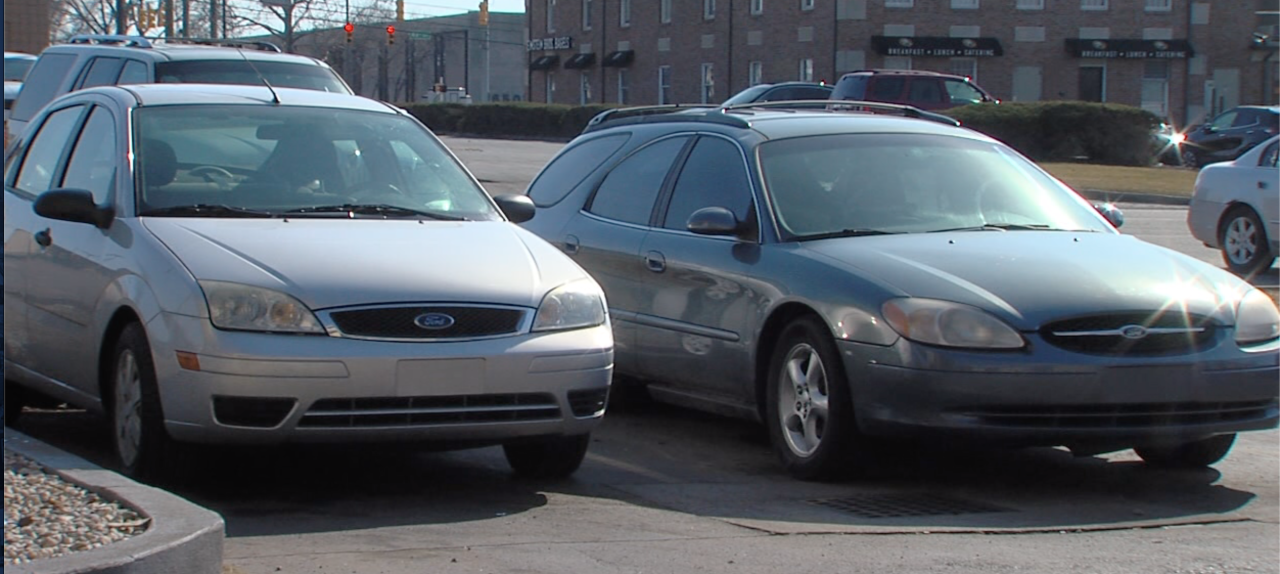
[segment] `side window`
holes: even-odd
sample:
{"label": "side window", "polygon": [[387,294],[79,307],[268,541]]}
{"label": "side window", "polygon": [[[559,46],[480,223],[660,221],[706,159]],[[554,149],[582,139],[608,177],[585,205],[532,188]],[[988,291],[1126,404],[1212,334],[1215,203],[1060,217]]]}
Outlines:
{"label": "side window", "polygon": [[582,142],[564,151],[549,164],[529,187],[527,194],[537,206],[544,207],[552,205],[558,202],[580,184],[585,178],[610,157],[629,139],[630,134],[620,133]]}
{"label": "side window", "polygon": [[114,85],[119,76],[122,63],[120,59],[99,57],[94,59],[91,64],[81,82],[80,89],[106,85]]}
{"label": "side window", "polygon": [[979,103],[984,100],[984,96],[978,89],[967,83],[955,80],[946,80],[944,84],[949,97],[952,104],[958,104]]}
{"label": "side window", "polygon": [[1235,111],[1231,111],[1222,114],[1213,119],[1210,125],[1213,129],[1218,130],[1226,129],[1232,126],[1239,114]]}
{"label": "side window", "polygon": [[38,194],[51,189],[52,182],[67,142],[73,138],[71,133],[83,110],[83,106],[74,106],[56,112],[49,116],[33,139],[20,168],[15,186],[19,190],[32,194]]}
{"label": "side window", "polygon": [[1260,157],[1259,167],[1269,167],[1273,168],[1280,167],[1279,159],[1280,161],[1280,141],[1276,142],[1272,142],[1263,152]]}
{"label": "side window", "polygon": [[591,213],[608,218],[647,226],[657,197],[673,162],[687,142],[688,137],[674,137],[657,142],[641,149],[618,164],[605,178],[597,189],[587,209]]}
{"label": "side window", "polygon": [[103,107],[94,107],[71,154],[61,187],[89,190],[92,194],[96,204],[103,204],[108,202],[114,189],[116,148],[117,142],[113,116]]}
{"label": "side window", "polygon": [[1250,110],[1242,110],[1237,113],[1235,120],[1233,122],[1232,127],[1243,127],[1252,125],[1258,122],[1255,113]]}
{"label": "side window", "polygon": [[146,64],[136,60],[128,60],[125,63],[122,71],[116,83],[120,85],[139,84],[148,83],[149,81]]}
{"label": "side window", "polygon": [[803,100],[823,100],[828,99],[830,95],[830,91],[819,88],[812,88],[807,87],[803,88],[797,88],[796,92],[792,96],[793,98]]}
{"label": "side window", "polygon": [[53,99],[60,89],[77,57],[72,54],[46,54],[41,56],[24,81],[22,90],[12,112],[11,118],[24,121],[30,119],[41,109]]}
{"label": "side window", "polygon": [[900,77],[879,77],[872,82],[870,88],[870,99],[875,100],[897,100],[902,93],[905,81]]}
{"label": "side window", "polygon": [[930,79],[916,78],[910,84],[910,89],[908,99],[911,102],[934,103],[942,103],[942,91],[937,80]]}
{"label": "side window", "polygon": [[723,207],[732,211],[739,221],[748,221],[751,210],[751,189],[744,158],[737,145],[721,138],[711,137],[701,137],[696,143],[685,162],[677,179],[663,225],[667,229],[686,230],[688,219],[693,212],[706,207]]}

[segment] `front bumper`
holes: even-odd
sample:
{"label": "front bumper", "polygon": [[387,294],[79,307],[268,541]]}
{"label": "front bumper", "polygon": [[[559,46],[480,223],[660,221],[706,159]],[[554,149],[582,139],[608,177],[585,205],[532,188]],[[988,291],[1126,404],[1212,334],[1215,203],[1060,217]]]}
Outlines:
{"label": "front bumper", "polygon": [[[450,342],[383,342],[332,337],[221,331],[213,328],[207,319],[162,313],[148,326],[166,428],[174,439],[187,442],[276,444],[281,443],[419,441],[491,443],[527,436],[583,434],[592,430],[602,418],[613,369],[612,337],[608,325],[570,331],[528,334],[498,339]],[[199,370],[179,365],[178,352],[195,354]]]}
{"label": "front bumper", "polygon": [[1087,355],[1058,349],[1031,335],[1029,352],[979,352],[942,349],[902,340],[888,348],[841,341],[840,346],[860,428],[868,434],[898,436],[941,436],[1023,446],[1131,445],[1182,442],[1218,434],[1274,428],[1280,420],[1280,343],[1246,352],[1227,341],[1195,355],[1132,358]]}

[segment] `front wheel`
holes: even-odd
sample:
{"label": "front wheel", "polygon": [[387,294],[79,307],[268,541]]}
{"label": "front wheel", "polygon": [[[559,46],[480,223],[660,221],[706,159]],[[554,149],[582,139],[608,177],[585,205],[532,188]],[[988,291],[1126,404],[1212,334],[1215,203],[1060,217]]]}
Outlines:
{"label": "front wheel", "polygon": [[542,437],[509,442],[503,445],[504,453],[509,464],[517,475],[532,478],[562,478],[573,474],[580,466],[585,457],[590,441],[590,433],[580,435],[548,437]]}
{"label": "front wheel", "polygon": [[847,379],[837,350],[828,329],[816,318],[808,317],[787,325],[771,358],[765,396],[766,418],[771,442],[787,471],[795,477],[804,480],[817,480],[838,478],[852,471],[862,457],[857,444],[859,438]]}
{"label": "front wheel", "polygon": [[114,448],[125,474],[145,478],[156,478],[164,468],[176,465],[174,443],[165,431],[152,355],[143,328],[136,323],[126,326],[116,344],[110,382],[110,409]]}
{"label": "front wheel", "polygon": [[1224,262],[1233,273],[1247,277],[1271,266],[1275,259],[1275,255],[1271,253],[1262,222],[1258,215],[1247,206],[1239,205],[1230,210],[1222,220],[1219,235]]}
{"label": "front wheel", "polygon": [[1215,464],[1224,458],[1232,448],[1237,434],[1224,434],[1182,444],[1138,447],[1133,448],[1148,466],[1164,468],[1202,468]]}

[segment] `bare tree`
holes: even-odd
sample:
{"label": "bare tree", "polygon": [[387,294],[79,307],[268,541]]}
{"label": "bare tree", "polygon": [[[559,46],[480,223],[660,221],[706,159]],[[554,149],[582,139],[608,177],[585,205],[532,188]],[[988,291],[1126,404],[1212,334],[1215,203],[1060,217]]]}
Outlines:
{"label": "bare tree", "polygon": [[[54,0],[50,2],[51,16],[51,42],[61,42],[77,34],[111,34],[116,32],[117,0]],[[174,25],[175,35],[181,37],[206,35],[190,32],[209,29],[213,0],[174,0]],[[166,2],[153,0],[146,1],[147,6],[156,11],[159,16],[153,26],[140,28],[138,21],[138,0],[129,0],[125,19],[127,23],[126,33],[151,37],[164,34],[165,22],[163,12]],[[183,10],[186,6],[186,19],[188,30],[183,29]]]}
{"label": "bare tree", "polygon": [[392,0],[242,0],[235,4],[234,18],[250,26],[263,29],[280,43],[286,52],[293,52],[299,39],[319,30],[339,27],[347,20],[349,7],[351,21],[358,22],[387,21],[393,19],[395,12]]}

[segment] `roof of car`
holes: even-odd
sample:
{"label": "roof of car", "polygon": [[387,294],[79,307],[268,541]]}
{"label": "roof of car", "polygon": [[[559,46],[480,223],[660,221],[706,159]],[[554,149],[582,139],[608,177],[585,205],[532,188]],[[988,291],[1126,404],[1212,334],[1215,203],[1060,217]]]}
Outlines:
{"label": "roof of car", "polygon": [[26,59],[33,60],[37,59],[37,56],[28,53],[18,52],[5,51],[3,56],[7,59],[13,58],[14,59]]}
{"label": "roof of car", "polygon": [[394,113],[399,109],[388,104],[360,96],[306,89],[284,88],[269,89],[264,86],[256,86],[221,84],[136,84],[138,85],[97,87],[71,93],[64,97],[73,97],[79,94],[99,92],[124,91],[131,94],[139,103],[139,107],[172,105],[253,104],[274,105],[278,96],[280,105],[295,106],[326,107]]}
{"label": "roof of car", "polygon": [[287,61],[297,63],[305,62],[322,65],[319,60],[305,55],[281,53],[277,47],[267,42],[244,42],[232,40],[202,40],[196,39],[150,40],[141,37],[102,35],[85,35],[73,37],[68,43],[52,45],[44,51],[53,53],[68,52],[78,53],[86,51],[128,53],[131,57],[151,59],[155,61],[199,60],[234,60],[249,59],[257,61]]}
{"label": "roof of car", "polygon": [[935,76],[954,77],[963,77],[958,75],[932,71],[926,70],[879,69],[866,69],[847,73],[845,75],[869,74],[873,75],[878,74],[901,75]]}

